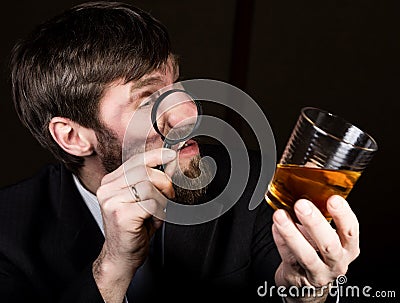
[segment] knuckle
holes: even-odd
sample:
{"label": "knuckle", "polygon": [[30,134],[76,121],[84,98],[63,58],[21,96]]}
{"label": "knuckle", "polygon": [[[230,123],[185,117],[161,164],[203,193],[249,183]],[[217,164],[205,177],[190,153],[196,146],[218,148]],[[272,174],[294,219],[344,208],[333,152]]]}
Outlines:
{"label": "knuckle", "polygon": [[340,258],[342,254],[342,248],[339,237],[336,234],[336,237],[333,237],[326,241],[322,246],[321,253],[328,255],[329,255],[336,258]]}
{"label": "knuckle", "polygon": [[108,215],[113,213],[115,208],[115,202],[114,204],[112,198],[105,200],[100,204],[102,212]]}
{"label": "knuckle", "polygon": [[145,181],[142,181],[140,187],[141,185],[141,190],[143,190],[143,193],[147,195],[147,196],[152,194],[154,191],[154,185],[150,182],[152,181],[147,180],[143,180]]}
{"label": "knuckle", "polygon": [[154,214],[164,214],[163,210],[165,206],[165,204],[161,201],[162,202],[155,200],[154,203]]}
{"label": "knuckle", "polygon": [[108,183],[109,178],[108,175],[105,175],[101,180],[100,184],[101,186],[107,183]]}
{"label": "knuckle", "polygon": [[112,216],[113,220],[118,226],[122,226],[125,225],[125,219],[124,212],[117,208],[112,211]]}
{"label": "knuckle", "polygon": [[99,200],[103,200],[102,199],[105,195],[106,194],[106,190],[104,185],[102,185],[97,189],[96,194],[96,195]]}
{"label": "knuckle", "polygon": [[109,183],[102,185],[97,189],[96,194],[97,199],[98,198],[100,204],[102,200],[106,200],[110,195],[110,194],[113,190],[112,184],[111,186],[110,183]]}
{"label": "knuckle", "polygon": [[108,183],[112,180],[114,175],[113,172],[112,173],[106,174],[101,180],[100,184],[103,185],[107,184]]}
{"label": "knuckle", "polygon": [[150,199],[149,202],[149,207],[153,214],[157,209],[157,206],[158,204],[156,200],[154,199]]}
{"label": "knuckle", "polygon": [[345,235],[347,238],[351,238],[358,237],[359,235],[359,227],[358,222],[357,224],[353,224],[345,233]]}
{"label": "knuckle", "polygon": [[150,214],[154,214],[156,212],[157,208],[157,203],[155,199],[149,199],[144,203],[140,202],[141,207],[148,213]]}

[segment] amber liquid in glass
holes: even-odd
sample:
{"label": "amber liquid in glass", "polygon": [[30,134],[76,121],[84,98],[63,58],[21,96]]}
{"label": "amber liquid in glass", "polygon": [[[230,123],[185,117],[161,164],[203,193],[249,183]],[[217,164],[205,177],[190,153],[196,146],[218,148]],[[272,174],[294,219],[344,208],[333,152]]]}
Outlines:
{"label": "amber liquid in glass", "polygon": [[296,222],[299,222],[294,213],[293,207],[295,202],[301,198],[305,198],[313,202],[319,209],[329,222],[333,219],[327,210],[326,203],[328,198],[333,195],[339,195],[346,198],[361,174],[361,172],[346,170],[333,170],[287,164],[278,164],[272,181],[265,196],[266,201],[275,209],[282,208],[288,211],[289,213]]}

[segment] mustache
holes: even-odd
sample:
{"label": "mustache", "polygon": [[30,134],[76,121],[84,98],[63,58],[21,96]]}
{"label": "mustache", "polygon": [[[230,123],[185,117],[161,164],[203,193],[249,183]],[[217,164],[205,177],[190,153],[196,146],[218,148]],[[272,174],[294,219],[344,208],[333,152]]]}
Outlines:
{"label": "mustache", "polygon": [[175,141],[183,139],[189,137],[192,132],[193,132],[195,125],[194,123],[190,123],[192,124],[188,124],[178,127],[174,127],[167,130],[163,135],[166,139]]}

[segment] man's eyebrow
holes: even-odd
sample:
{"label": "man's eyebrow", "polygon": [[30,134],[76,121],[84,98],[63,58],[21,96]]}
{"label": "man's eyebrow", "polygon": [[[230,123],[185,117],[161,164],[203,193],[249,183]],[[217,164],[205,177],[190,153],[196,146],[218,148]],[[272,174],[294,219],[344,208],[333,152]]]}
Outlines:
{"label": "man's eyebrow", "polygon": [[155,76],[147,78],[138,80],[132,85],[131,90],[131,91],[137,89],[142,88],[146,86],[155,85],[160,83],[161,81],[162,83],[162,78],[158,76]]}
{"label": "man's eyebrow", "polygon": [[[156,85],[163,81],[162,77],[158,76],[153,76],[143,79],[141,79],[137,80],[131,88],[131,91],[145,87],[145,86]],[[176,58],[174,56],[171,60],[172,62],[171,66],[173,78],[173,82],[176,82],[179,78],[179,63],[178,63]]]}

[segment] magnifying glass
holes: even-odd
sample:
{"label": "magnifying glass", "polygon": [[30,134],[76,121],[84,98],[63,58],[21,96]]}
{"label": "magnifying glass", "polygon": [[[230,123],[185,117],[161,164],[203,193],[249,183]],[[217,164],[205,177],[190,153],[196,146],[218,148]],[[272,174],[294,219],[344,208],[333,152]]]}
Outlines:
{"label": "magnifying glass", "polygon": [[[175,146],[177,150],[184,146],[185,142],[189,139],[198,127],[200,123],[202,113],[202,109],[199,101],[197,100],[186,91],[182,89],[175,88],[167,91],[161,94],[154,103],[151,114],[151,121],[155,130],[161,137],[164,142],[163,148],[171,148]],[[158,169],[163,170],[163,165],[159,165]]]}

